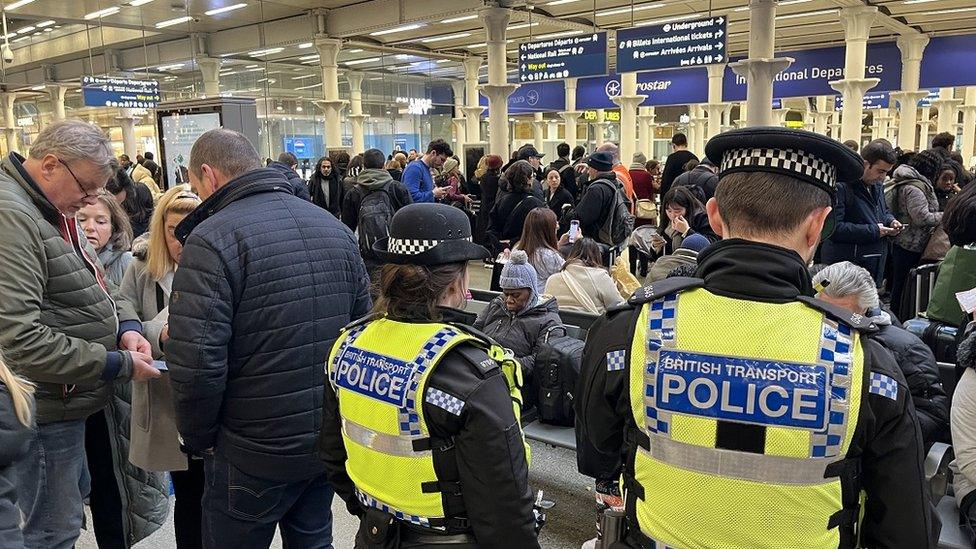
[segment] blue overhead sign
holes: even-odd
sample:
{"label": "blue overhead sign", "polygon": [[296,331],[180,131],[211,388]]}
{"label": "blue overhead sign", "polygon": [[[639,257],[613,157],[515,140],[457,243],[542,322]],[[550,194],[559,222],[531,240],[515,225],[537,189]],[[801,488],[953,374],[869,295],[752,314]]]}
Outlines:
{"label": "blue overhead sign", "polygon": [[[829,82],[844,79],[845,47],[837,47],[785,52],[777,52],[775,56],[794,58],[794,63],[774,78],[774,95],[781,98],[798,97],[833,96],[838,92],[829,86]],[[881,82],[870,91],[895,91],[901,87],[901,60],[900,53],[895,43],[877,43],[867,45],[865,78],[879,78]],[[746,78],[734,74],[729,66],[723,79],[723,101],[740,101],[746,98]]]}
{"label": "blue overhead sign", "polygon": [[[876,92],[872,90],[866,93],[863,98],[863,109],[873,109],[888,108],[890,101],[888,92]],[[838,94],[835,98],[835,110],[839,111],[843,109],[843,96]]]}
{"label": "blue overhead sign", "polygon": [[973,63],[973,53],[976,49],[976,35],[933,37],[925,48],[921,63],[920,84],[922,88],[968,86],[976,84],[976,63]]}
{"label": "blue overhead sign", "polygon": [[605,32],[584,35],[555,38],[546,40],[523,43],[519,46],[519,83],[549,80],[559,80],[567,78],[603,75],[607,73],[607,37]]}
{"label": "blue overhead sign", "polygon": [[711,64],[718,64],[726,61],[727,20],[723,16],[690,21],[674,22],[661,25],[654,25],[621,30],[617,32],[617,72],[631,72],[690,67]]}
{"label": "blue overhead sign", "polygon": [[82,82],[83,101],[86,106],[132,108],[153,108],[160,102],[159,81],[145,81],[120,78],[84,76]]}
{"label": "blue overhead sign", "polygon": [[[647,96],[640,106],[686,105],[707,102],[707,73],[703,67],[691,69],[680,69],[664,71],[637,73],[637,94]],[[611,99],[621,94],[620,76],[613,73],[604,77],[581,79],[577,82],[577,109],[583,109],[618,108]]]}
{"label": "blue overhead sign", "polygon": [[[508,106],[509,114],[522,114],[540,112],[553,112],[565,110],[565,87],[563,82],[539,82],[520,85],[508,98]],[[487,107],[488,103],[487,98],[482,95],[479,98],[480,105]],[[483,114],[487,117],[487,109]]]}

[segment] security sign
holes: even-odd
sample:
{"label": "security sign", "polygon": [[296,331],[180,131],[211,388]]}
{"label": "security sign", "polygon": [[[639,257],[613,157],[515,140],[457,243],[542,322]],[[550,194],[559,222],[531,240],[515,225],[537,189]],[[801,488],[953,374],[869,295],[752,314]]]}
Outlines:
{"label": "security sign", "polygon": [[677,413],[768,426],[777,426],[819,431],[826,428],[828,419],[829,389],[827,367],[818,365],[778,362],[701,354],[669,350],[662,350],[656,366],[655,379],[656,408]]}
{"label": "security sign", "polygon": [[336,385],[371,398],[400,407],[406,407],[406,396],[410,381],[418,365],[414,362],[408,363],[404,361],[353,347],[349,347],[341,356],[335,374]]}

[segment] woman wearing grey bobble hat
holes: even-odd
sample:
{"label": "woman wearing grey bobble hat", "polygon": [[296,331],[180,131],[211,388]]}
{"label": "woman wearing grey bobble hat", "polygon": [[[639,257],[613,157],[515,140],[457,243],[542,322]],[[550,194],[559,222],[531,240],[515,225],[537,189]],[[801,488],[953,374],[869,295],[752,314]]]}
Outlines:
{"label": "woman wearing grey bobble hat", "polygon": [[467,262],[488,257],[487,250],[471,241],[471,226],[463,211],[443,204],[419,203],[402,207],[392,218],[389,237],[375,242],[374,250],[384,264],[379,276],[379,294],[373,314],[344,328],[326,363],[329,380],[325,389],[323,423],[319,446],[333,487],[361,523],[355,542],[357,548],[419,548],[448,544],[455,548],[514,547],[539,548],[532,494],[528,485],[528,462],[519,423],[519,366],[505,351],[481,332],[449,322],[452,308],[462,308],[467,297]]}

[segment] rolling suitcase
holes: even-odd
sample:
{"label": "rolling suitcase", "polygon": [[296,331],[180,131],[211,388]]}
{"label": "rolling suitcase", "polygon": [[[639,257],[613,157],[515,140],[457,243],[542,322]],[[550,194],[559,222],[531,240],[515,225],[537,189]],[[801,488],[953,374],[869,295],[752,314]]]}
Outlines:
{"label": "rolling suitcase", "polygon": [[930,320],[923,317],[915,317],[904,324],[905,329],[919,337],[932,351],[938,361],[952,364],[956,363],[957,337],[958,329],[954,326]]}

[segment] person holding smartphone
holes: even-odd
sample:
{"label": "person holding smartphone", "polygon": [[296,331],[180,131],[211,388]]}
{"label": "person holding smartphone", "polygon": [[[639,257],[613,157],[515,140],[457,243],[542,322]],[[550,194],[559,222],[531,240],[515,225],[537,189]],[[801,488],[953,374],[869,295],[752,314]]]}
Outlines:
{"label": "person holding smartphone", "polygon": [[678,186],[673,188],[666,193],[663,200],[665,215],[656,235],[652,237],[651,246],[658,256],[669,255],[679,248],[684,239],[693,234],[700,234],[712,242],[716,242],[720,240],[709,224],[707,215],[702,204],[687,187]]}

